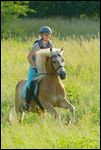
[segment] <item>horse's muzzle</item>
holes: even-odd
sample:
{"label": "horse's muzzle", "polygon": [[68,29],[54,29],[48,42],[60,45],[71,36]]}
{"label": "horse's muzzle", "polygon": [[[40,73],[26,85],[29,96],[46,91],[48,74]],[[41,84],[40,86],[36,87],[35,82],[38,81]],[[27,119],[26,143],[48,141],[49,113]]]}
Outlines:
{"label": "horse's muzzle", "polygon": [[64,71],[60,71],[60,79],[63,80],[66,78],[66,72]]}

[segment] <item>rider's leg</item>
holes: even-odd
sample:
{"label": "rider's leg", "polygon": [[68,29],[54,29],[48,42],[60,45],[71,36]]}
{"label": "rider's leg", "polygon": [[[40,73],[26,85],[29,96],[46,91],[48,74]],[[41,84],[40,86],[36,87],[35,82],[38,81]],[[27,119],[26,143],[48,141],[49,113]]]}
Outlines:
{"label": "rider's leg", "polygon": [[36,76],[37,70],[36,68],[31,68],[30,66],[28,73],[28,79],[26,87],[29,89],[30,88],[30,84],[34,77]]}
{"label": "rider's leg", "polygon": [[24,110],[28,111],[30,103],[31,97],[30,92],[29,88],[30,90],[30,86],[31,82],[36,75],[37,71],[35,68],[31,68],[30,66],[28,73],[28,79],[26,87],[26,94],[25,98],[26,102],[24,109]]}

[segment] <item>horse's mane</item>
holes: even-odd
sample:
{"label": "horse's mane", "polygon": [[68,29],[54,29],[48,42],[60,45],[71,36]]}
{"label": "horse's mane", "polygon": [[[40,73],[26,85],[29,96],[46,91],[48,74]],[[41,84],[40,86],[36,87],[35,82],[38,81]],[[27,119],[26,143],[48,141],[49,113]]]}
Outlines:
{"label": "horse's mane", "polygon": [[60,50],[61,49],[52,48],[52,51],[50,51],[50,48],[46,48],[48,49],[40,49],[40,50],[36,52],[36,67],[38,68],[38,72],[41,73],[46,73],[45,66],[45,62],[46,64],[47,57],[50,57],[57,54],[62,54]]}

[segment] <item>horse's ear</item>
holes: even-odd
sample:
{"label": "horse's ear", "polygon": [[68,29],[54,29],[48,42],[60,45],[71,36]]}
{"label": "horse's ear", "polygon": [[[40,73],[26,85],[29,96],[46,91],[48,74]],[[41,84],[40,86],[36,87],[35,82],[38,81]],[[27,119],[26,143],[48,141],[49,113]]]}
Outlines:
{"label": "horse's ear", "polygon": [[63,51],[63,46],[61,49],[62,53]]}
{"label": "horse's ear", "polygon": [[52,48],[50,48],[51,53],[52,52]]}
{"label": "horse's ear", "polygon": [[63,54],[63,46],[60,50],[60,53]]}

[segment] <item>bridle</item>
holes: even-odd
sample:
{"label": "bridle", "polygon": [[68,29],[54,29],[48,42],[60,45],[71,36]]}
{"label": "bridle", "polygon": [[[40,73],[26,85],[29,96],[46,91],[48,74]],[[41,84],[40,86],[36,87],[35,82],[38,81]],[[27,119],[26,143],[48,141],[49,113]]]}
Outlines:
{"label": "bridle", "polygon": [[[56,77],[57,73],[57,70],[62,67],[65,67],[61,65],[59,67],[55,68],[52,62],[52,58],[56,57],[56,55],[54,55],[50,57],[51,61],[52,71],[54,72],[50,73],[38,73],[37,76],[40,75],[55,75]],[[59,54],[59,56],[60,56],[60,55]]]}
{"label": "bridle", "polygon": [[[56,55],[52,55],[54,56],[50,57],[51,59],[51,65],[54,70],[54,71],[57,75],[57,70],[62,67],[65,67],[61,65],[55,69],[55,68],[52,62],[52,58],[56,57]],[[60,54],[59,56],[61,57]]]}

